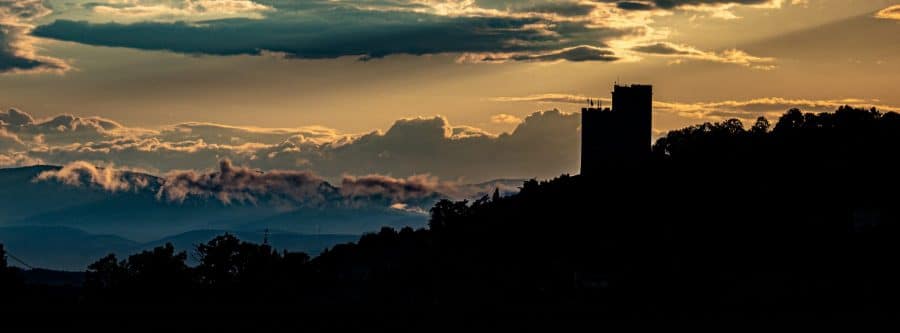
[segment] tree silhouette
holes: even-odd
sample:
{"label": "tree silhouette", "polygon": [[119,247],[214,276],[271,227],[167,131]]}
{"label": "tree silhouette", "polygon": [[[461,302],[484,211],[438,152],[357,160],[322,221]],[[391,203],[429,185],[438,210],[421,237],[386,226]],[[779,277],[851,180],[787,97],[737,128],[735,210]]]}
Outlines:
{"label": "tree silhouette", "polygon": [[751,128],[750,132],[753,134],[758,136],[768,134],[770,127],[770,123],[766,118],[761,116],[757,118],[756,122],[754,124]]}
{"label": "tree silhouette", "polygon": [[900,179],[892,167],[900,153],[900,115],[843,106],[833,113],[805,114],[795,109],[787,111],[773,126],[761,116],[747,130],[737,118],[673,130],[653,144],[653,158],[643,164],[602,166],[594,178],[565,175],[549,180],[525,180],[518,193],[501,197],[498,191],[473,201],[441,200],[431,208],[428,229],[386,228],[361,236],[357,242],[335,245],[313,259],[305,253],[279,252],[265,244],[252,244],[227,233],[196,247],[197,267],[186,266],[186,255],[169,244],[119,260],[112,254],[89,266],[86,283],[87,299],[99,304],[136,303],[178,303],[228,307],[288,304],[290,309],[333,308],[368,311],[449,309],[546,312],[579,311],[615,318],[717,318],[736,319],[787,316],[792,318],[855,313],[896,314],[900,295],[900,275],[891,265],[900,249],[900,208],[896,204]]}
{"label": "tree silhouette", "polygon": [[0,243],[0,270],[6,270],[8,267],[6,252],[4,247],[2,243]]}
{"label": "tree silhouette", "polygon": [[111,254],[90,265],[85,278],[85,288],[92,292],[99,301],[108,302],[122,302],[138,304],[173,302],[187,298],[192,285],[193,273],[186,263],[187,256],[186,252],[177,252],[171,242],[161,246],[129,256],[126,260],[118,261],[115,255]]}
{"label": "tree silhouette", "polygon": [[17,286],[14,274],[8,267],[6,257],[6,252],[3,244],[0,244],[0,292],[4,295],[3,299],[0,299],[0,304],[13,304],[17,295],[13,295]]}
{"label": "tree silhouette", "polygon": [[[211,240],[205,244],[197,245],[196,252],[200,263],[196,269],[201,282],[204,286],[219,289],[231,289],[237,293],[229,296],[245,299],[260,297],[269,292],[273,287],[284,258],[267,244],[260,245],[241,241],[233,235],[227,233]],[[309,258],[304,254],[291,256],[285,253],[286,257],[290,256],[293,263],[304,264]]]}
{"label": "tree silhouette", "polygon": [[125,282],[128,276],[127,269],[125,263],[120,263],[115,254],[110,254],[89,265],[86,274],[85,287],[99,290],[102,289],[115,289],[120,287],[120,284]]}

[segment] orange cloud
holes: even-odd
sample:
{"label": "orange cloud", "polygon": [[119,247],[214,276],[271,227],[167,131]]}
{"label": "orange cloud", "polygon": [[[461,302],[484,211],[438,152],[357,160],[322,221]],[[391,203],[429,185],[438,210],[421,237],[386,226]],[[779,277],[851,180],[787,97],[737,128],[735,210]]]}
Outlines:
{"label": "orange cloud", "polygon": [[774,62],[774,58],[766,57],[762,57],[751,55],[744,51],[736,49],[727,49],[720,52],[703,51],[691,46],[666,42],[658,42],[652,44],[640,45],[632,48],[633,51],[656,56],[675,58],[671,64],[679,64],[685,59],[689,59],[722,63],[734,64],[761,70],[770,70],[775,68]]}
{"label": "orange cloud", "polygon": [[877,12],[875,16],[876,18],[885,19],[900,20],[900,5],[893,5]]}
{"label": "orange cloud", "polygon": [[512,115],[506,114],[496,114],[498,115],[494,115],[490,118],[492,123],[505,124],[518,124],[522,122],[522,119],[518,117]]}

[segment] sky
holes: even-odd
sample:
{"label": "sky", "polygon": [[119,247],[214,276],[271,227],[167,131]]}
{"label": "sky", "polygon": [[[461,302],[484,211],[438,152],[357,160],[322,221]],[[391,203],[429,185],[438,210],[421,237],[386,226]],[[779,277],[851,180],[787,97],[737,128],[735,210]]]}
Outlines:
{"label": "sky", "polygon": [[736,118],[748,123],[760,115],[774,119],[793,106],[809,112],[828,112],[843,104],[900,112],[900,0],[577,0],[573,1],[437,0],[0,0],[0,167],[85,162],[162,174],[174,170],[215,168],[223,158],[256,169],[309,170],[330,180],[349,175],[379,174],[400,177],[427,174],[443,179],[472,182],[501,178],[545,178],[578,171],[580,109],[588,97],[607,102],[614,82],[654,84],[654,136],[692,124]]}

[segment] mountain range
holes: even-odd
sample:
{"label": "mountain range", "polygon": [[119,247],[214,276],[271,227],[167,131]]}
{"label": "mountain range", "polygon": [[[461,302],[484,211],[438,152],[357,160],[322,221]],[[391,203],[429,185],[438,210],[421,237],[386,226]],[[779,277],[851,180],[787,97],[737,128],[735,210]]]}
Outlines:
{"label": "mountain range", "polygon": [[[401,205],[391,204],[391,200],[368,194],[365,199],[348,201],[347,196],[338,195],[340,189],[325,182],[318,185],[316,196],[324,202],[314,205],[294,205],[276,192],[250,201],[224,201],[214,196],[187,196],[177,202],[160,198],[159,193],[166,179],[139,172],[124,172],[117,176],[126,181],[142,180],[144,186],[114,191],[89,181],[74,183],[53,179],[43,179],[39,176],[47,172],[60,172],[61,166],[33,166],[19,168],[0,169],[0,242],[16,257],[35,267],[71,270],[83,270],[90,263],[109,253],[116,253],[121,257],[171,241],[179,250],[191,251],[193,246],[227,232],[249,241],[262,242],[267,230],[269,243],[279,250],[303,251],[313,255],[332,245],[356,240],[363,233],[376,231],[384,226],[399,228],[407,226],[417,228],[424,227],[428,221],[427,209],[446,195],[436,193],[420,196]],[[468,185],[467,193],[479,196],[491,186],[507,189],[522,182],[518,180],[500,180],[493,182]]]}

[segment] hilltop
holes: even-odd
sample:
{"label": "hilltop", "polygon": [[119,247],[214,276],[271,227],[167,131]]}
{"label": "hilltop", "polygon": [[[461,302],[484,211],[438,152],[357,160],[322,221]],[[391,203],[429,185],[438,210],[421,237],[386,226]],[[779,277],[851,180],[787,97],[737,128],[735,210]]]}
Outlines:
{"label": "hilltop", "polygon": [[280,310],[322,309],[386,309],[399,310],[450,309],[544,312],[575,310],[601,318],[708,318],[813,317],[825,315],[877,315],[895,313],[899,276],[891,264],[900,234],[900,213],[893,190],[900,182],[891,166],[900,146],[900,115],[845,107],[833,113],[811,114],[790,110],[772,127],[763,118],[748,129],[736,120],[698,125],[669,133],[654,145],[654,158],[641,166],[600,168],[592,177],[564,175],[548,181],[524,181],[520,193],[487,195],[474,201],[441,200],[430,209],[428,228],[383,228],[352,243],[336,245],[314,258],[304,253],[275,251],[270,247],[222,235],[198,247],[196,267],[187,266],[187,255],[167,245],[126,258],[106,257],[89,266],[83,291],[87,304],[103,307],[112,304],[183,306],[196,303],[253,310],[253,304],[281,304]]}

